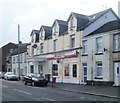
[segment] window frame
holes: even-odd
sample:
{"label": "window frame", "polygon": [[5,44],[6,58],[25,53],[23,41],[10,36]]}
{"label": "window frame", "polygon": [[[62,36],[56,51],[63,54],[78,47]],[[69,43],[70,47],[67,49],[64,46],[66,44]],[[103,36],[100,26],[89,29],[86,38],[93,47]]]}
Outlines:
{"label": "window frame", "polygon": [[116,34],[114,34],[113,37],[113,51],[120,51],[120,34],[118,33]]}
{"label": "window frame", "polygon": [[[96,39],[96,53],[103,53],[103,43],[102,36],[98,37]],[[100,47],[101,47],[101,48],[100,49]]]}
{"label": "window frame", "polygon": [[85,54],[88,54],[87,51],[88,53],[87,49],[88,45],[87,44],[87,40],[83,40],[82,42],[83,46],[81,47],[83,47],[82,52],[83,56]]}
{"label": "window frame", "polygon": [[[102,78],[103,76],[103,66],[102,61],[96,61],[96,77],[98,78]],[[98,64],[99,64],[99,65],[98,66]],[[100,64],[101,64],[101,65],[100,66]],[[99,69],[99,70],[98,71],[98,69]],[[101,70],[100,71],[100,69],[101,69]],[[101,73],[100,74],[100,72],[101,72]]]}
{"label": "window frame", "polygon": [[40,53],[43,53],[44,52],[43,48],[44,49],[43,43],[41,43],[40,46]]}
{"label": "window frame", "polygon": [[55,52],[57,49],[57,39],[53,40],[53,51]]}
{"label": "window frame", "polygon": [[[73,76],[72,74],[73,78],[77,78],[77,64],[73,64],[72,67]],[[76,66],[76,68],[73,67]]]}
{"label": "window frame", "polygon": [[71,35],[70,36],[70,48],[75,48],[75,34]]}

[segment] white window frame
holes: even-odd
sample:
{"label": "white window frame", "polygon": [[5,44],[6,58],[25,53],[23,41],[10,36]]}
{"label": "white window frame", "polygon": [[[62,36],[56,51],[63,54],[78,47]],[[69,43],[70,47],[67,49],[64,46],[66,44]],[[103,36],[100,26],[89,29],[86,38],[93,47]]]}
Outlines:
{"label": "white window frame", "polygon": [[103,44],[102,37],[97,37],[96,40],[96,53],[102,53],[103,51]]}
{"label": "white window frame", "polygon": [[[103,75],[102,71],[103,71],[103,68],[102,68],[102,61],[98,61],[96,62],[96,77],[98,77],[99,78],[100,77],[101,78]],[[98,64],[101,64],[101,65],[98,65]],[[100,69],[102,70],[100,71]],[[99,69],[99,70],[98,70]],[[99,73],[98,73],[99,72]],[[100,73],[101,72],[101,73]]]}
{"label": "white window frame", "polygon": [[87,51],[87,40],[85,40],[81,43],[83,44],[82,54],[88,54]]}
{"label": "white window frame", "polygon": [[40,45],[40,53],[43,53],[43,49],[44,47],[42,42]]}
{"label": "white window frame", "polygon": [[[70,36],[70,48],[74,48],[75,46],[75,34],[71,35]],[[74,45],[73,42],[73,38],[74,40]]]}
{"label": "white window frame", "polygon": [[70,22],[70,28],[76,27],[75,26],[75,18],[73,17],[71,17]]}
{"label": "white window frame", "polygon": [[53,40],[53,51],[55,52],[57,49],[57,39]]}
{"label": "white window frame", "polygon": [[114,34],[113,37],[113,51],[120,51],[120,34],[118,33],[116,34]]}

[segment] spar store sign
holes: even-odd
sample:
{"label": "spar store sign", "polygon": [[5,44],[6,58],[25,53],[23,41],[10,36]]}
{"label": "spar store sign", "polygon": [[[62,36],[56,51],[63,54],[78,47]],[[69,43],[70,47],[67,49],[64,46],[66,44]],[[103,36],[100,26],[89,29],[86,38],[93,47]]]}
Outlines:
{"label": "spar store sign", "polygon": [[64,58],[68,58],[77,57],[78,53],[75,51],[69,51],[71,52],[67,52],[61,55],[62,54],[49,55],[47,56],[47,60],[57,59]]}

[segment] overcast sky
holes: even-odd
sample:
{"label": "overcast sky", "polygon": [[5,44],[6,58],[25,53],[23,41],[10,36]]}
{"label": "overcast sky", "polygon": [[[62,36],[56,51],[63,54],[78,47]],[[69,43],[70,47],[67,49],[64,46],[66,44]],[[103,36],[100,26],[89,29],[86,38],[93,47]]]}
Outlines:
{"label": "overcast sky", "polygon": [[0,40],[0,47],[10,42],[17,43],[18,39],[17,37],[18,33],[17,27],[18,29],[18,23],[20,26],[20,38],[22,42],[30,42],[31,38],[30,39],[30,34],[33,28],[39,30],[41,26],[41,25],[50,26],[52,25],[55,19],[65,20],[66,21],[71,12],[74,12],[86,15],[90,15],[104,10],[107,8],[112,8],[115,13],[118,14],[118,1],[120,1],[120,0],[0,0]]}

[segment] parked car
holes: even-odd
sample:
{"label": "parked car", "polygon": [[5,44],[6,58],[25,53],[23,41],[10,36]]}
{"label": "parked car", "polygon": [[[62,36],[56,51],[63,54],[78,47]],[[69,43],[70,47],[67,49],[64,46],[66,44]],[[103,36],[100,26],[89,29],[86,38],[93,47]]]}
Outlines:
{"label": "parked car", "polygon": [[47,86],[48,82],[48,80],[43,76],[37,73],[32,73],[28,74],[28,75],[23,77],[23,81],[25,85],[30,84],[33,86],[38,86],[36,85],[41,86]]}
{"label": "parked car", "polygon": [[18,75],[16,75],[12,72],[6,72],[4,75],[4,79],[9,80],[18,80],[20,79],[16,76]]}
{"label": "parked car", "polygon": [[2,78],[3,80],[5,72],[0,71],[0,78]]}

